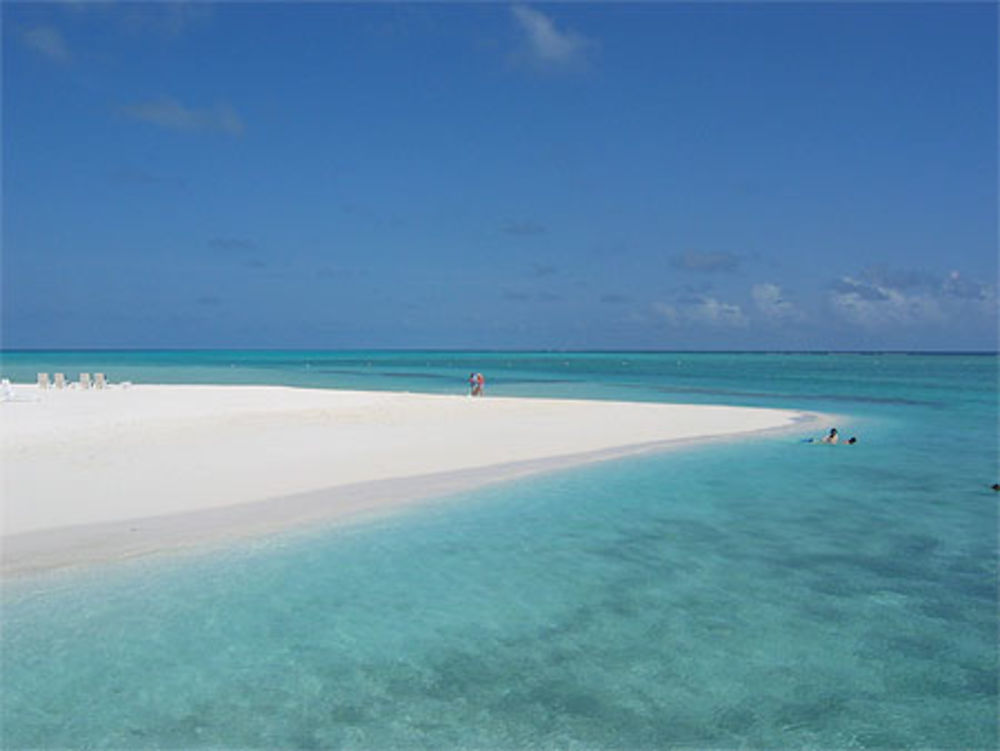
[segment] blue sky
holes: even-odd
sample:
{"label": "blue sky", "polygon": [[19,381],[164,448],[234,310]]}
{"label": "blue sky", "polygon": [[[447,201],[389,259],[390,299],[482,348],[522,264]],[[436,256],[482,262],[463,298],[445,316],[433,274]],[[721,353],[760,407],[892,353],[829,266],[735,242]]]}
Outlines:
{"label": "blue sky", "polygon": [[997,9],[995,4],[670,4],[7,3],[3,3],[3,347],[205,347],[655,349],[997,349]]}

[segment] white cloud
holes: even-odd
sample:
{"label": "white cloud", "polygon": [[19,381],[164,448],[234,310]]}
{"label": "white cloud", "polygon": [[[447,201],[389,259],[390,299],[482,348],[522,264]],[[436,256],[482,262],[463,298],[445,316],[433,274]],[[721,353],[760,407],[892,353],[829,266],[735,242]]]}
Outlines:
{"label": "white cloud", "polygon": [[61,63],[69,62],[71,55],[68,47],[60,32],[54,28],[46,26],[41,26],[22,31],[22,38],[25,45],[53,61]]}
{"label": "white cloud", "polygon": [[243,122],[231,105],[223,103],[204,109],[189,108],[170,98],[161,99],[123,107],[122,112],[130,118],[149,123],[168,129],[183,131],[215,131],[235,135],[242,135],[244,128]]}
{"label": "white cloud", "polygon": [[855,276],[843,276],[833,282],[827,298],[828,309],[835,317],[848,324],[871,333],[888,334],[898,331],[920,336],[925,330],[935,330],[956,341],[985,332],[996,331],[998,311],[997,289],[992,280],[968,279],[956,270],[944,275],[923,271],[868,269]]}
{"label": "white cloud", "polygon": [[974,302],[995,303],[996,299],[996,288],[992,285],[965,278],[958,270],[952,270],[941,284],[941,291],[945,296]]}
{"label": "white cloud", "polygon": [[719,328],[745,328],[748,324],[748,319],[739,305],[723,302],[711,297],[702,297],[677,301],[676,304],[660,302],[652,303],[652,310],[660,320],[673,327],[696,326],[705,326]]}
{"label": "white cloud", "polygon": [[574,31],[557,29],[552,19],[536,10],[520,5],[512,7],[512,13],[525,35],[527,44],[527,59],[536,64],[561,67],[571,66],[585,62],[588,52],[593,45],[592,41]]}
{"label": "white cloud", "polygon": [[938,300],[928,292],[920,291],[911,293],[895,288],[862,281],[844,276],[836,283],[829,299],[833,311],[847,322],[871,329],[946,322],[947,317]]}
{"label": "white cloud", "polygon": [[753,300],[758,310],[763,314],[766,319],[773,321],[788,322],[799,321],[804,318],[803,313],[792,303],[784,298],[781,288],[773,283],[761,283],[753,286],[751,292]]}
{"label": "white cloud", "polygon": [[699,304],[689,307],[688,314],[696,321],[715,326],[725,326],[746,327],[747,319],[740,306],[722,302],[714,298],[706,297]]}

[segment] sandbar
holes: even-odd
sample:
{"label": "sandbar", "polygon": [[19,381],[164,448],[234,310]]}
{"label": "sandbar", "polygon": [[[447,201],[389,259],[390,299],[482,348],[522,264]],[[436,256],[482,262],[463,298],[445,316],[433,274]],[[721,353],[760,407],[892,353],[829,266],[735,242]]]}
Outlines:
{"label": "sandbar", "polygon": [[5,576],[162,551],[229,536],[255,535],[293,525],[350,516],[520,476],[692,441],[787,429],[812,418],[806,412],[724,406],[350,391],[272,386],[142,385],[94,390],[44,390],[18,384],[12,400],[0,403],[0,463],[3,499],[1,573]]}

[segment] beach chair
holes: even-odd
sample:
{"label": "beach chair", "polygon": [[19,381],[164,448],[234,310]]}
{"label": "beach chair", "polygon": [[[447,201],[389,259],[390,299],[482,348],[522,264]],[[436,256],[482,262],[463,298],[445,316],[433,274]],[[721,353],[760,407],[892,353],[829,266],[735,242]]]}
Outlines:
{"label": "beach chair", "polygon": [[55,388],[59,389],[63,389],[66,385],[65,376],[63,373],[54,373],[54,382]]}
{"label": "beach chair", "polygon": [[44,389],[49,389],[49,378],[48,373],[37,373],[37,383],[39,388]]}
{"label": "beach chair", "polygon": [[81,373],[79,378],[80,388],[85,389],[89,389],[91,386],[90,377],[89,373]]}
{"label": "beach chair", "polygon": [[98,389],[103,389],[107,386],[105,375],[102,373],[95,373],[94,378],[94,387]]}

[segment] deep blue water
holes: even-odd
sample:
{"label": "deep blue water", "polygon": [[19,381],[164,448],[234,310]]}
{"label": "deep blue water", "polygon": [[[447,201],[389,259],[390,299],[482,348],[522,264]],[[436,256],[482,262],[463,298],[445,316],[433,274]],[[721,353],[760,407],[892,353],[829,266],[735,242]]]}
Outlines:
{"label": "deep blue water", "polygon": [[997,359],[995,355],[622,353],[605,354],[290,352],[4,353],[2,375],[32,382],[37,371],[104,371],[113,381],[257,383],[461,393],[472,369],[486,373],[488,394],[761,405],[836,413],[842,433],[858,435],[858,446],[812,446],[786,436],[691,448],[565,471],[447,498],[364,524],[297,531],[218,551],[153,558],[8,582],[3,588],[2,748],[822,748],[995,748],[997,744],[997,495]]}

